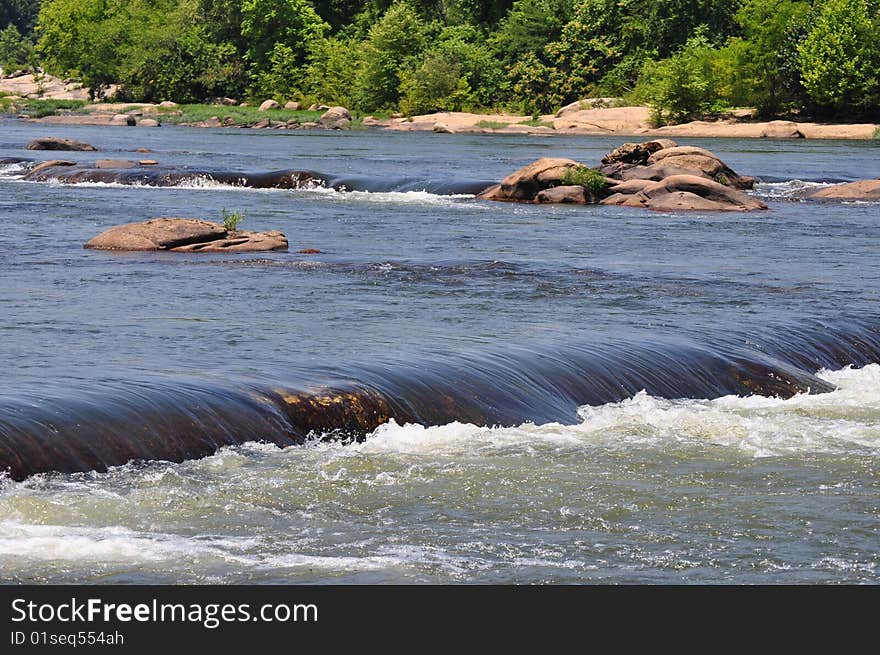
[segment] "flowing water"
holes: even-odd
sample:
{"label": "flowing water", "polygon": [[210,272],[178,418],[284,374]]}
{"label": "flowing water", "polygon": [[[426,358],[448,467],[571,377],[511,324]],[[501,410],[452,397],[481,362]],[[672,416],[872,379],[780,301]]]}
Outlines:
{"label": "flowing water", "polygon": [[[461,191],[499,178],[540,156],[568,156],[593,165],[624,138],[605,138],[118,128],[48,127],[0,119],[0,158],[155,158],[164,166],[210,171],[310,170],[346,182],[341,189],[250,189],[199,176],[171,187],[99,183],[24,182],[20,163],[0,166],[0,350],[6,363],[0,387],[0,460],[71,461],[69,470],[0,478],[0,581],[115,583],[721,583],[876,583],[880,578],[880,282],[880,205],[804,203],[803,190],[836,181],[880,176],[880,144],[865,142],[692,139],[686,143],[710,148],[738,172],[762,178],[755,191],[771,211],[751,214],[662,214],[615,207],[532,206],[482,202]],[[284,231],[291,252],[254,255],[96,252],[81,244],[111,225],[161,216],[219,218],[223,209],[245,213],[244,229]],[[390,420],[359,439],[323,440],[334,412],[310,405],[308,421],[298,423],[289,395],[306,393],[331,400],[349,392]],[[86,140],[100,153],[35,153],[23,149],[28,140],[48,134]]]}

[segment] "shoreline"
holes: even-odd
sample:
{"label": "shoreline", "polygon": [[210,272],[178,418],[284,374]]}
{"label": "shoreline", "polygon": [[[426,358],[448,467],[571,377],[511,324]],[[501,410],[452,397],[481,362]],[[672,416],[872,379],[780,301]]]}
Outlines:
{"label": "shoreline", "polygon": [[[361,120],[362,127],[402,132],[429,132],[449,134],[483,134],[549,136],[562,135],[656,137],[814,139],[873,140],[880,124],[864,123],[827,123],[784,121],[755,121],[734,116],[713,121],[696,121],[657,128],[651,127],[648,120],[650,109],[646,107],[622,107],[581,110],[558,115],[542,115],[536,122],[529,116],[506,114],[477,114],[462,112],[441,112],[404,118],[378,119],[368,116]],[[124,109],[133,107],[150,117],[161,119],[163,115],[156,105],[128,103],[86,105],[80,113],[21,119],[28,122],[51,125],[121,125],[115,117]],[[219,127],[269,129],[288,129],[279,124],[259,125],[222,125],[213,120],[178,124],[193,127]],[[217,118],[223,121],[224,107],[217,106]]]}
{"label": "shoreline", "polygon": [[[880,123],[828,123],[782,120],[758,121],[753,119],[753,109],[732,110],[716,120],[700,120],[657,128],[650,125],[651,109],[645,106],[614,106],[622,101],[613,98],[583,99],[570,104],[555,113],[536,117],[506,113],[480,114],[465,112],[441,112],[406,117],[378,118],[367,115],[353,121],[355,126],[410,132],[414,131],[453,134],[519,134],[544,136],[567,135],[664,138],[787,138],[858,140],[872,140],[880,137]],[[318,114],[303,116],[306,112],[277,110],[261,113],[254,107],[247,108],[248,117],[241,115],[243,105],[199,105],[199,118],[184,122],[185,111],[174,103],[89,103],[65,113],[39,117],[29,117],[19,114],[20,120],[49,125],[127,125],[126,114],[142,118],[195,127],[228,127],[266,129],[296,129],[322,127],[314,123]],[[44,83],[28,75],[17,78],[0,79],[0,92],[14,111],[16,102],[28,103],[37,100],[71,100],[88,102],[87,90],[78,85],[47,76]]]}

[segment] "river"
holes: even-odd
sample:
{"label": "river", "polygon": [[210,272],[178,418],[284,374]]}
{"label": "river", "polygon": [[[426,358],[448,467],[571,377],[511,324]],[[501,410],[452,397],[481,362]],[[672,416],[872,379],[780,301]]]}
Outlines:
{"label": "river", "polygon": [[[567,156],[592,165],[627,138],[455,135],[372,131],[292,132],[241,129],[49,127],[0,118],[0,159],[43,155],[85,162],[101,158],[154,158],[164,165],[243,171],[302,169],[369,178],[364,190],[255,190],[199,181],[172,188],[23,182],[15,165],[0,170],[0,350],[6,363],[0,386],[0,425],[28,420],[50,434],[62,425],[148,434],[173,410],[192,422],[225,422],[223,406],[236,391],[353,381],[407,400],[420,417],[456,397],[441,424],[390,421],[356,442],[309,436],[305,444],[281,447],[260,438],[181,462],[140,459],[104,470],[0,478],[0,581],[11,583],[875,583],[880,581],[880,311],[880,204],[816,204],[798,200],[799,189],[880,175],[879,142],[692,139],[685,143],[710,148],[737,172],[762,179],[754,191],[771,210],[748,214],[657,213],[617,207],[509,205],[423,191],[454,182],[493,181],[541,156]],[[111,225],[161,216],[219,219],[223,209],[244,213],[243,229],[283,231],[291,252],[244,254],[110,253],[82,249],[86,241]],[[745,374],[771,379],[790,372],[823,393],[779,397],[735,393]],[[88,141],[100,152],[38,153],[23,150],[29,140],[49,134]]]}

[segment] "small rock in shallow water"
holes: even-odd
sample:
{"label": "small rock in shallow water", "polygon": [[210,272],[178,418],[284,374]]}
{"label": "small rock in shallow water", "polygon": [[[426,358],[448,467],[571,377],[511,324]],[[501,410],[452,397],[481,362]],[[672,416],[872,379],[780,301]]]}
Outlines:
{"label": "small rock in shallow water", "polygon": [[95,147],[90,144],[84,142],[73,140],[54,137],[41,137],[30,142],[27,146],[27,150],[44,150],[67,151],[98,151]]}

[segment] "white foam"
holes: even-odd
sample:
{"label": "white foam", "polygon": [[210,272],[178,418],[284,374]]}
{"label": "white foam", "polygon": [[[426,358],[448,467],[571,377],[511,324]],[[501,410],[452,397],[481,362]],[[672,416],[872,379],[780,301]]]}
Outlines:
{"label": "white foam", "polygon": [[834,185],[833,183],[825,183],[804,181],[797,179],[787,181],[772,183],[756,183],[753,193],[758,197],[770,200],[795,200],[800,199],[813,192]]}
{"label": "white foam", "polygon": [[671,400],[653,397],[643,391],[624,401],[596,407],[584,406],[579,411],[582,422],[575,425],[549,424],[491,428],[456,422],[442,426],[400,425],[393,421],[379,427],[364,442],[343,447],[327,445],[323,448],[338,448],[338,456],[345,457],[390,453],[423,456],[462,457],[514,452],[531,453],[547,450],[597,448],[626,449],[670,446],[693,447],[716,446],[734,450],[749,456],[762,457],[803,453],[819,453],[880,455],[880,365],[873,364],[862,368],[820,372],[819,376],[839,387],[836,391],[824,394],[801,394],[789,399],[755,396],[745,397],[727,396],[712,400]]}

